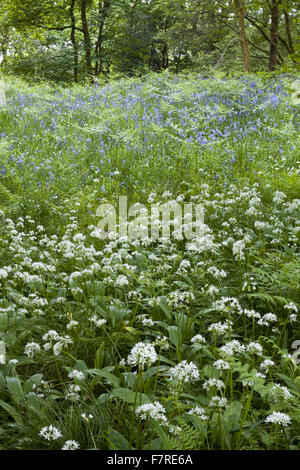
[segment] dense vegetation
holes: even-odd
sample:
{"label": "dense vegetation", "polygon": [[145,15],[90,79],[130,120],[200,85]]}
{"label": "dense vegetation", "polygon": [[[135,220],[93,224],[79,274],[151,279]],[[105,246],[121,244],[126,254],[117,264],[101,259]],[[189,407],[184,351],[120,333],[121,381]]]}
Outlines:
{"label": "dense vegetation", "polygon": [[[18,79],[6,79],[6,104],[1,107],[0,214],[0,338],[6,345],[6,358],[0,366],[0,449],[300,449],[300,371],[292,345],[299,337],[299,213],[300,209],[299,154],[299,104],[290,95],[291,79],[286,76],[268,79],[255,77],[228,79],[221,73],[208,79],[200,75],[173,75],[165,72],[98,85],[63,88],[54,85],[30,86]],[[193,240],[120,238],[103,241],[97,237],[97,207],[105,201],[117,205],[118,195],[127,195],[129,204],[139,202],[149,207],[152,202],[169,201],[200,203],[206,208],[202,236]]]}
{"label": "dense vegetation", "polygon": [[36,2],[29,0],[0,0],[0,50],[1,70],[6,74],[18,75],[35,81],[50,80],[57,82],[83,82],[87,79],[91,82],[118,76],[139,75],[167,70],[178,73],[193,70],[207,75],[217,70],[223,70],[227,72],[274,71],[280,68],[289,71],[299,65],[299,2],[295,0],[77,0],[40,0]]}

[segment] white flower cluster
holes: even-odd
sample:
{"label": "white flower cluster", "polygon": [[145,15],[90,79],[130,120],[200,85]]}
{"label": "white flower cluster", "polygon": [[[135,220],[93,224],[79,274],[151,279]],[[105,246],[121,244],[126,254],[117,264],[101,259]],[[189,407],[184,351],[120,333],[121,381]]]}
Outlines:
{"label": "white flower cluster", "polygon": [[191,340],[191,343],[197,343],[204,344],[206,343],[206,339],[200,334],[196,334],[198,335],[193,336]]}
{"label": "white flower cluster", "polygon": [[52,349],[54,355],[57,356],[61,353],[63,349],[65,349],[68,345],[73,343],[72,339],[67,335],[65,336],[61,336],[57,331],[53,330],[49,330],[46,334],[43,335],[42,339],[46,342],[44,345],[44,349],[45,351],[49,351]]}
{"label": "white flower cluster", "polygon": [[275,365],[274,361],[273,361],[269,359],[265,359],[260,365],[260,367],[261,369],[266,371],[267,372],[269,368]]}
{"label": "white flower cluster", "polygon": [[289,426],[287,425],[291,424],[291,418],[287,414],[280,412],[274,412],[268,416],[265,420],[266,423],[277,424],[284,426]]}
{"label": "white flower cluster", "polygon": [[72,384],[68,386],[65,392],[65,397],[66,399],[71,401],[76,402],[80,400],[80,393],[79,393],[81,390],[80,386],[75,384]]}
{"label": "white flower cluster", "polygon": [[70,372],[69,371],[68,377],[72,379],[83,380],[85,378],[85,374],[81,371],[75,369]]}
{"label": "white flower cluster", "polygon": [[223,270],[222,269],[220,270],[217,268],[213,266],[207,269],[207,273],[211,275],[217,279],[227,278],[227,273]]}
{"label": "white flower cluster", "polygon": [[273,196],[273,203],[276,204],[281,204],[286,197],[285,193],[278,191],[276,191]]}
{"label": "white flower cluster", "polygon": [[96,327],[100,327],[104,325],[104,324],[108,322],[104,319],[100,319],[96,316],[98,315],[93,315],[90,319],[90,320]]}
{"label": "white flower cluster", "polygon": [[232,356],[235,353],[240,353],[246,350],[245,346],[241,344],[238,340],[233,340],[229,342],[228,342],[223,346],[220,348],[220,352],[225,354],[226,355]]}
{"label": "white flower cluster", "polygon": [[79,443],[77,441],[71,440],[67,440],[62,448],[62,450],[78,450],[80,447]]}
{"label": "white flower cluster", "polygon": [[223,334],[228,331],[231,326],[232,328],[232,323],[230,322],[223,323],[221,322],[211,324],[208,328],[208,331],[213,333],[214,334],[220,335]]}
{"label": "white flower cluster", "polygon": [[203,383],[203,389],[204,389],[208,391],[215,388],[218,390],[220,390],[225,387],[225,385],[223,381],[219,379],[214,378],[210,378]]}
{"label": "white flower cluster", "polygon": [[208,416],[206,415],[205,410],[201,407],[197,406],[194,408],[189,410],[188,413],[190,415],[194,415],[198,416],[201,420],[205,421],[208,420]]}
{"label": "white flower cluster", "polygon": [[165,408],[157,401],[153,403],[147,403],[140,406],[136,408],[135,412],[142,420],[146,420],[147,418],[151,418],[153,419],[157,422],[162,425],[167,425],[168,421],[165,414],[166,412]]}
{"label": "white flower cluster", "polygon": [[121,287],[127,286],[129,283],[129,282],[126,276],[122,275],[119,275],[116,280],[115,282],[116,286]]}
{"label": "white flower cluster", "polygon": [[230,364],[226,361],[222,360],[218,360],[214,362],[213,365],[216,369],[222,370],[226,370],[230,369]]}
{"label": "white flower cluster", "polygon": [[127,363],[133,367],[135,366],[139,368],[144,369],[146,365],[148,366],[157,361],[157,354],[154,347],[152,343],[148,343],[138,342],[132,349],[127,359]]}
{"label": "white flower cluster", "polygon": [[35,342],[30,342],[32,343],[27,343],[24,350],[24,354],[28,357],[30,358],[34,358],[37,353],[39,353],[41,349],[39,344]]}
{"label": "white flower cluster", "polygon": [[0,280],[2,279],[6,279],[8,276],[8,271],[6,269],[2,268],[0,268]]}
{"label": "white flower cluster", "polygon": [[224,313],[236,313],[240,315],[244,312],[238,300],[234,297],[221,297],[221,299],[214,302],[213,303],[213,307],[216,311]]}
{"label": "white flower cluster", "polygon": [[275,323],[277,320],[277,316],[274,314],[270,312],[265,314],[264,314],[261,319],[259,319],[257,323],[260,325],[265,326],[269,326],[271,322],[272,323]]}
{"label": "white flower cluster", "polygon": [[170,293],[167,298],[167,302],[168,306],[172,308],[177,309],[183,308],[189,305],[192,300],[194,300],[194,294],[190,292],[186,291],[181,291],[177,290]]}
{"label": "white flower cluster", "polygon": [[147,327],[151,327],[150,328],[154,326],[154,323],[152,319],[150,318],[148,318],[144,317],[144,319],[143,317],[141,321],[143,325],[143,326]]}
{"label": "white flower cluster", "polygon": [[251,342],[247,345],[246,349],[248,353],[253,354],[262,355],[263,353],[263,349],[261,345],[259,343],[255,342]]}
{"label": "white flower cluster", "polygon": [[49,441],[53,441],[58,439],[63,436],[62,435],[60,431],[54,426],[52,425],[48,425],[50,426],[43,427],[40,432],[39,435],[45,439]]}
{"label": "white flower cluster", "polygon": [[227,402],[228,402],[226,398],[225,397],[221,397],[216,395],[212,397],[209,403],[209,407],[216,408],[226,408],[227,406]]}
{"label": "white flower cluster", "polygon": [[175,386],[179,385],[183,385],[183,383],[187,383],[195,380],[199,380],[199,371],[196,365],[192,362],[189,363],[185,360],[184,360],[178,364],[174,367],[169,370],[170,377],[170,381],[175,384]]}
{"label": "white flower cluster", "polygon": [[164,337],[160,337],[156,338],[155,343],[154,341],[154,346],[156,346],[162,350],[169,350],[170,346],[168,339],[166,336],[162,336]]}
{"label": "white flower cluster", "polygon": [[75,328],[79,325],[79,322],[75,321],[76,320],[71,320],[67,325],[66,329],[67,328],[69,330],[71,330]]}
{"label": "white flower cluster", "polygon": [[298,308],[296,304],[292,302],[289,303],[283,306],[283,308],[289,311],[295,311],[293,312],[298,313]]}
{"label": "white flower cluster", "polygon": [[243,250],[245,249],[246,245],[244,240],[239,240],[234,243],[232,248],[232,252],[236,260],[243,261],[245,260],[245,255]]}
{"label": "white flower cluster", "polygon": [[276,403],[276,402],[281,401],[287,401],[293,398],[293,396],[287,387],[283,386],[279,384],[274,384],[276,385],[273,385],[269,392],[270,400]]}

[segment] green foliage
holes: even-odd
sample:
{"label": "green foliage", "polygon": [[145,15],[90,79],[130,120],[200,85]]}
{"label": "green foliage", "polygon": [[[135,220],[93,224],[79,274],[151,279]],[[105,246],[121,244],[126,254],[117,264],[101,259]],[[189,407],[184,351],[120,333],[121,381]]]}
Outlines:
{"label": "green foliage", "polygon": [[[62,83],[94,81],[115,76],[142,76],[150,71],[161,72],[168,70],[175,73],[197,71],[206,75],[219,71],[239,76],[243,70],[243,50],[240,44],[240,33],[235,8],[236,2],[201,0],[186,2],[175,0],[151,0],[143,1],[120,0],[116,2],[109,0],[101,2],[94,0],[58,0],[53,5],[47,0],[33,2],[29,0],[6,0],[1,2],[0,25],[1,68],[4,73],[25,77],[31,81],[49,80]],[[251,71],[268,71],[270,52],[270,8],[266,1],[248,0],[237,4],[245,4],[246,9],[244,13],[245,37],[250,49]],[[299,70],[299,46],[297,1],[280,2],[276,71],[292,74]]]}
{"label": "green foliage", "polygon": [[[298,352],[294,342],[299,340],[299,111],[288,91],[294,79],[251,75],[247,79],[230,78],[221,70],[209,79],[197,74],[172,75],[168,72],[86,86],[65,87],[47,83],[29,84],[18,79],[6,79],[6,102],[0,113],[1,136],[0,191],[0,340],[5,343],[6,355],[0,350],[0,432],[2,449],[63,449],[68,441],[76,441],[81,449],[159,449],[180,450],[213,449],[299,449],[300,369],[294,359]],[[201,203],[205,209],[203,239],[135,239],[100,240],[97,233],[99,203],[117,204],[119,195],[128,195],[128,206],[139,201],[150,211],[152,204],[170,200],[192,204]],[[148,359],[141,362],[141,351]]]}

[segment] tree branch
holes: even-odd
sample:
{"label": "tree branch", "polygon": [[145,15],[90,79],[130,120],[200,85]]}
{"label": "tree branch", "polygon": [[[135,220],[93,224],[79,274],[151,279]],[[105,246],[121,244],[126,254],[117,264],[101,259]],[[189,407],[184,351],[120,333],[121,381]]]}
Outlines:
{"label": "tree branch", "polygon": [[[50,27],[43,24],[32,24],[32,26],[33,26],[44,29],[50,31],[52,30],[57,31],[61,31],[72,28],[72,25],[65,26],[59,27]],[[84,31],[80,28],[76,26],[75,29],[81,32],[83,32]]]}

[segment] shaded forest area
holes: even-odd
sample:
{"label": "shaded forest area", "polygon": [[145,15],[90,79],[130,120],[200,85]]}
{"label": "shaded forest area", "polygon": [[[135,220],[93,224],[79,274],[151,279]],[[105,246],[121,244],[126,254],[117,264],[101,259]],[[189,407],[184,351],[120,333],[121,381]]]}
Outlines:
{"label": "shaded forest area", "polygon": [[207,74],[217,70],[225,70],[231,73],[245,73],[261,71],[291,71],[299,67],[299,2],[291,0],[153,0],[60,0],[56,1],[42,0],[35,2],[31,0],[1,0],[0,5],[0,70],[4,73],[36,80],[48,80],[58,82],[83,82],[88,79],[92,82],[98,77],[131,76],[166,70],[173,72],[195,71]]}

